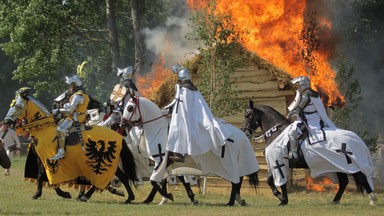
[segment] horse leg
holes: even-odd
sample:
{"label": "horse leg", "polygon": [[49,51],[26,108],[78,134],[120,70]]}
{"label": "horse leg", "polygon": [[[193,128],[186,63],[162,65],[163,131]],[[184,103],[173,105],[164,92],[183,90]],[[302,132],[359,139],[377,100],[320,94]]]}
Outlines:
{"label": "horse leg", "polygon": [[148,204],[152,202],[157,192],[157,189],[154,187],[152,187],[152,189],[150,193],[147,198],[143,201],[144,204]]}
{"label": "horse leg", "polygon": [[194,199],[195,195],[192,190],[190,185],[191,184],[186,182],[183,176],[177,176],[177,177],[182,183],[186,191],[188,196],[190,199],[192,203],[192,204],[197,205],[198,203],[198,201]]}
{"label": "horse leg", "polygon": [[281,197],[281,204],[280,202],[279,206],[283,206],[288,204],[288,198],[287,187],[287,183],[281,186],[280,187],[282,192]]}
{"label": "horse leg", "polygon": [[339,203],[344,192],[349,182],[347,175],[348,174],[338,172],[337,175],[339,183],[339,188],[333,200],[333,204],[339,204]]}
{"label": "horse leg", "polygon": [[245,200],[241,198],[241,197],[240,193],[243,180],[243,177],[240,177],[240,182],[238,187],[238,191],[236,192],[235,199],[241,206],[245,206],[246,204]]}
{"label": "horse leg", "polygon": [[118,167],[115,174],[123,184],[125,188],[126,189],[128,194],[128,198],[125,202],[125,204],[129,204],[130,203],[134,200],[135,200],[135,196],[133,191],[129,183],[129,180],[126,174],[119,168]]}
{"label": "horse leg", "polygon": [[80,189],[79,193],[76,199],[78,201],[80,201],[81,197],[83,197],[85,194],[85,186],[81,186]]}
{"label": "horse leg", "polygon": [[164,203],[163,201],[164,199],[168,199],[172,201],[174,201],[172,193],[167,193],[167,191],[162,188],[157,182],[153,181],[151,181],[151,185],[163,196],[163,199],[161,203],[158,204]]}
{"label": "horse leg", "polygon": [[[83,202],[87,202],[93,194],[95,192],[96,188],[95,186],[92,186],[90,190],[82,196],[81,196],[79,200]],[[84,189],[83,194],[85,191]]]}
{"label": "horse leg", "polygon": [[361,185],[364,189],[366,193],[367,193],[370,200],[370,205],[375,205],[375,203],[377,200],[377,199],[373,191],[373,190],[369,184],[367,178],[365,174],[360,171],[359,172],[352,174],[355,180],[361,184]]}
{"label": "horse leg", "polygon": [[69,199],[71,199],[72,198],[70,193],[62,190],[58,187],[54,189],[57,195],[64,198]]}
{"label": "horse leg", "polygon": [[33,196],[32,195],[32,199],[39,199],[37,198],[41,197],[42,193],[43,181],[41,176],[42,174],[40,173],[37,179],[37,190]]}
{"label": "horse leg", "polygon": [[232,187],[231,190],[230,199],[228,203],[227,202],[226,206],[232,206],[234,205],[237,193],[240,189],[241,185],[240,187],[241,184],[239,183],[235,183],[231,182]]}
{"label": "horse leg", "polygon": [[271,189],[274,195],[275,196],[281,201],[282,201],[282,197],[281,193],[275,185],[274,182],[273,176],[271,175],[272,176],[268,176],[267,181],[267,183]]}
{"label": "horse leg", "polygon": [[114,188],[110,186],[108,186],[108,191],[113,194],[124,197],[124,192],[115,188]]}

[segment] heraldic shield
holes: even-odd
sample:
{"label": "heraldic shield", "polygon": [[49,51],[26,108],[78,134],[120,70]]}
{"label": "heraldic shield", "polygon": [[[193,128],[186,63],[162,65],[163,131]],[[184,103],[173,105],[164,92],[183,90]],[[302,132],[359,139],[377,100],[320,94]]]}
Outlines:
{"label": "heraldic shield", "polygon": [[116,84],[114,87],[114,88],[110,96],[110,100],[116,103],[120,102],[123,99],[127,92],[127,88],[119,84]]}

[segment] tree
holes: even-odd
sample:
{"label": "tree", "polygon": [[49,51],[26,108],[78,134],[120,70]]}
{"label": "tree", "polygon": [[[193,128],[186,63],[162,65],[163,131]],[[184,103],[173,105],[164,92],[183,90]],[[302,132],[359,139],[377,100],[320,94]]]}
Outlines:
{"label": "tree", "polygon": [[200,11],[195,10],[191,17],[193,32],[188,37],[199,45],[198,49],[200,62],[198,71],[202,76],[197,85],[206,99],[214,115],[221,117],[223,116],[237,113],[243,104],[233,99],[239,92],[236,88],[236,79],[232,76],[236,69],[246,66],[246,61],[241,55],[243,49],[240,40],[240,36],[235,30],[236,26],[230,23],[231,17],[226,14],[222,14],[215,12],[215,1],[211,1],[206,8]]}
{"label": "tree", "polygon": [[89,62],[84,68],[85,87],[96,98],[107,98],[113,86],[119,80],[115,75],[115,68],[130,65],[135,62],[132,50],[135,44],[133,39],[130,4],[137,2],[139,12],[143,15],[141,21],[148,26],[162,21],[167,13],[168,6],[161,1],[145,1],[113,0],[97,1],[93,0],[87,1],[74,0],[60,1],[47,0],[49,1],[35,0],[27,1],[15,0],[13,1],[0,1],[0,38],[4,39],[0,45],[5,54],[13,58],[16,67],[12,77],[20,82],[24,82],[35,89],[37,97],[50,88],[51,96],[59,94],[65,89],[64,76],[76,73],[76,66],[85,61]]}

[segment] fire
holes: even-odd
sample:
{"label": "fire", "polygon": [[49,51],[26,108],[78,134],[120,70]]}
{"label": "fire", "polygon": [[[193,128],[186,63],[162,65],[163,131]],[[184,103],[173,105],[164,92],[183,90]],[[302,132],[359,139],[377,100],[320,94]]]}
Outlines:
{"label": "fire", "polygon": [[165,56],[161,55],[154,64],[152,68],[153,68],[153,71],[144,76],[138,77],[136,79],[136,84],[142,96],[148,98],[150,97],[152,93],[157,91],[159,87],[163,84],[166,79],[164,78],[172,75],[172,71],[168,68],[164,68],[165,62]]}
{"label": "fire", "polygon": [[337,192],[339,188],[339,186],[338,185],[334,185],[332,181],[329,178],[325,177],[320,180],[317,180],[316,182],[310,177],[305,177],[306,185],[307,190],[311,190],[319,192],[327,191],[328,190],[332,190],[333,192]]}
{"label": "fire", "polygon": [[[299,47],[303,47],[303,41],[298,39],[303,27],[303,16],[307,6],[305,0],[275,0],[265,1],[243,0],[231,1],[233,0],[216,0],[216,11],[220,13],[231,14],[232,18],[233,24],[237,26],[237,30],[241,37],[243,46],[248,50],[256,53],[261,57],[287,72],[293,77],[300,76],[308,76],[308,72],[305,63],[301,60]],[[323,40],[329,40],[328,36],[332,27],[332,23],[326,19],[322,19],[318,22],[322,35],[322,42],[317,53],[317,57],[315,65],[318,72],[310,76],[311,82],[314,89],[320,88],[323,89],[329,98],[328,104],[345,99],[341,95],[335,82],[335,72],[328,61],[331,56],[331,51]],[[187,0],[188,5],[192,8],[202,8],[207,6],[207,0]]]}

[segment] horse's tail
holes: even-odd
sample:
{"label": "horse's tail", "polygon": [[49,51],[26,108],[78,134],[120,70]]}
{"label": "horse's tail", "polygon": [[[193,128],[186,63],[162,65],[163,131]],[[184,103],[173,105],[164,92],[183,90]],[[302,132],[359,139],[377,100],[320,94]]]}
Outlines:
{"label": "horse's tail", "polygon": [[249,175],[248,174],[249,183],[255,190],[257,189],[260,183],[259,180],[258,176],[258,172],[255,172],[253,173]]}
{"label": "horse's tail", "polygon": [[137,170],[137,166],[133,155],[131,151],[128,147],[126,142],[125,139],[123,139],[122,148],[120,155],[124,172],[127,175],[129,180],[135,185],[134,182],[139,180],[138,179]]}

